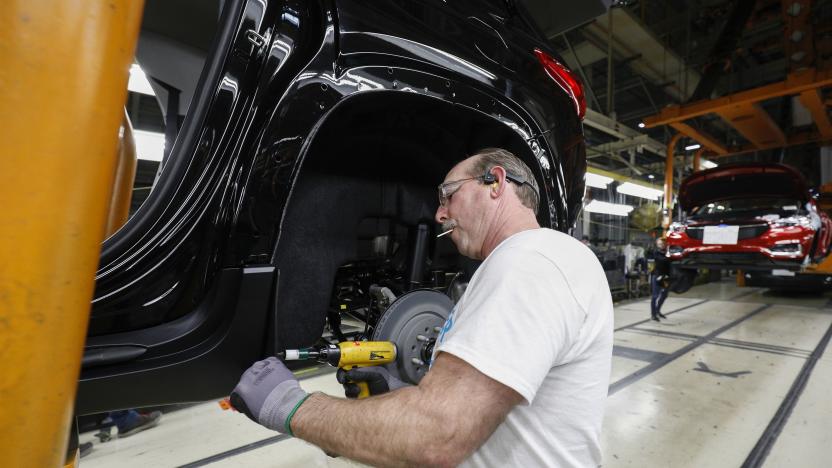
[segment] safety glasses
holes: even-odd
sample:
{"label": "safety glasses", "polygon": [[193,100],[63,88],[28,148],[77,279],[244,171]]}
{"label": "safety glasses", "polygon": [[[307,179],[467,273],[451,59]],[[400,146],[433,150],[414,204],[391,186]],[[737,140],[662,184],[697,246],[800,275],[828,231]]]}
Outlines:
{"label": "safety glasses", "polygon": [[[455,192],[459,190],[464,183],[471,180],[477,180],[483,183],[488,184],[495,182],[495,178],[490,172],[493,167],[486,171],[484,175],[455,180],[443,183],[438,186],[438,197],[440,206],[446,206]],[[528,185],[539,198],[539,195],[535,187],[521,177],[515,175],[506,171],[506,180],[519,185]]]}
{"label": "safety glasses", "polygon": [[479,176],[462,179],[460,179],[439,184],[438,189],[438,197],[440,206],[445,206],[450,200],[453,194],[458,191],[465,182],[473,180],[482,180],[482,176]]}

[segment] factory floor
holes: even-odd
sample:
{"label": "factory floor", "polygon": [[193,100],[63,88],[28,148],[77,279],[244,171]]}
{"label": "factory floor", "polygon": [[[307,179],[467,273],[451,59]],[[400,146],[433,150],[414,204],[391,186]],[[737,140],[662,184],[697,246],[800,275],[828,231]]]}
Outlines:
{"label": "factory floor", "polygon": [[[832,381],[832,352],[827,352],[832,331],[832,294],[778,294],[760,288],[737,288],[732,279],[695,287],[683,295],[670,295],[662,311],[669,317],[660,324],[649,320],[649,299],[640,299],[615,305],[615,345],[611,383],[603,432],[603,467],[728,467],[751,466],[780,467],[828,467],[832,456],[832,398],[828,397]],[[215,400],[166,413],[157,427],[127,438],[100,443],[91,432],[80,435],[81,442],[94,441],[94,450],[80,461],[83,467],[274,467],[361,466],[348,460],[331,458],[304,442],[276,434],[249,421],[244,415],[221,410]],[[342,394],[331,370],[314,369],[302,378],[305,390]]]}

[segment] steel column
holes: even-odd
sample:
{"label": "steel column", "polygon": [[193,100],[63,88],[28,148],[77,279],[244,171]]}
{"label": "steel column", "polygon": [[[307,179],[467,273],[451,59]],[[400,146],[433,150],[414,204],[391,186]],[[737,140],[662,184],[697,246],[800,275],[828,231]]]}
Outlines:
{"label": "steel column", "polygon": [[133,57],[143,9],[143,1],[119,0],[78,0],[71,2],[55,0],[7,0],[0,3],[0,204],[4,210],[0,223],[0,360],[3,364],[0,392],[4,400],[0,417],[0,448],[4,466],[55,467],[64,461],[96,271],[114,179],[118,133],[127,91],[128,71]]}
{"label": "steel column", "polygon": [[812,116],[819,133],[824,140],[832,140],[832,123],[827,112],[827,104],[823,102],[821,94],[819,89],[813,89],[800,94],[799,99],[802,104],[808,109]]}
{"label": "steel column", "polygon": [[701,147],[694,153],[693,166],[693,172],[696,172],[700,170],[700,163],[702,154],[706,151],[706,147]]}
{"label": "steel column", "polygon": [[671,206],[673,194],[673,167],[675,147],[684,135],[680,133],[676,133],[671,139],[667,146],[666,157],[664,192],[664,212],[662,225],[665,231],[668,229],[672,215]]}

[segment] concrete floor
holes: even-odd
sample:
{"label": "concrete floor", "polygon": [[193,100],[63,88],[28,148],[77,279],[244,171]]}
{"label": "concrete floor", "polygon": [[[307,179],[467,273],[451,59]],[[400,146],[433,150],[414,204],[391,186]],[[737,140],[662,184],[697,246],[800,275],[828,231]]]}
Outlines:
{"label": "concrete floor", "polygon": [[[670,295],[663,309],[669,318],[661,323],[649,321],[649,301],[644,299],[616,305],[613,367],[603,435],[604,467],[725,467],[746,466],[785,467],[828,467],[832,458],[832,400],[828,396],[832,380],[832,353],[826,351],[832,329],[832,295],[783,295],[756,288],[737,288],[731,280],[696,287],[683,295]],[[165,467],[188,466],[236,467],[361,466],[346,460],[328,458],[323,452],[301,441],[280,436],[253,423],[240,414],[221,410],[216,402],[208,402],[165,414],[158,427],[125,439],[99,443],[92,433],[81,434],[81,441],[95,440],[94,452],[81,460],[84,467]],[[341,395],[341,389],[330,371],[303,379],[303,388]]]}

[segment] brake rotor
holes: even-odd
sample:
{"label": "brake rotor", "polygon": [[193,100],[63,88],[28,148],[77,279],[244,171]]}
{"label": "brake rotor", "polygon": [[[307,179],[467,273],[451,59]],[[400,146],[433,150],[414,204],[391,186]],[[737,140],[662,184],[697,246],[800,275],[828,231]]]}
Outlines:
{"label": "brake rotor", "polygon": [[454,305],[450,298],[444,294],[433,290],[422,289],[411,291],[397,298],[381,316],[372,334],[372,341],[391,341],[397,345],[397,360],[384,366],[392,375],[407,383],[418,384],[428,369],[435,342]]}

